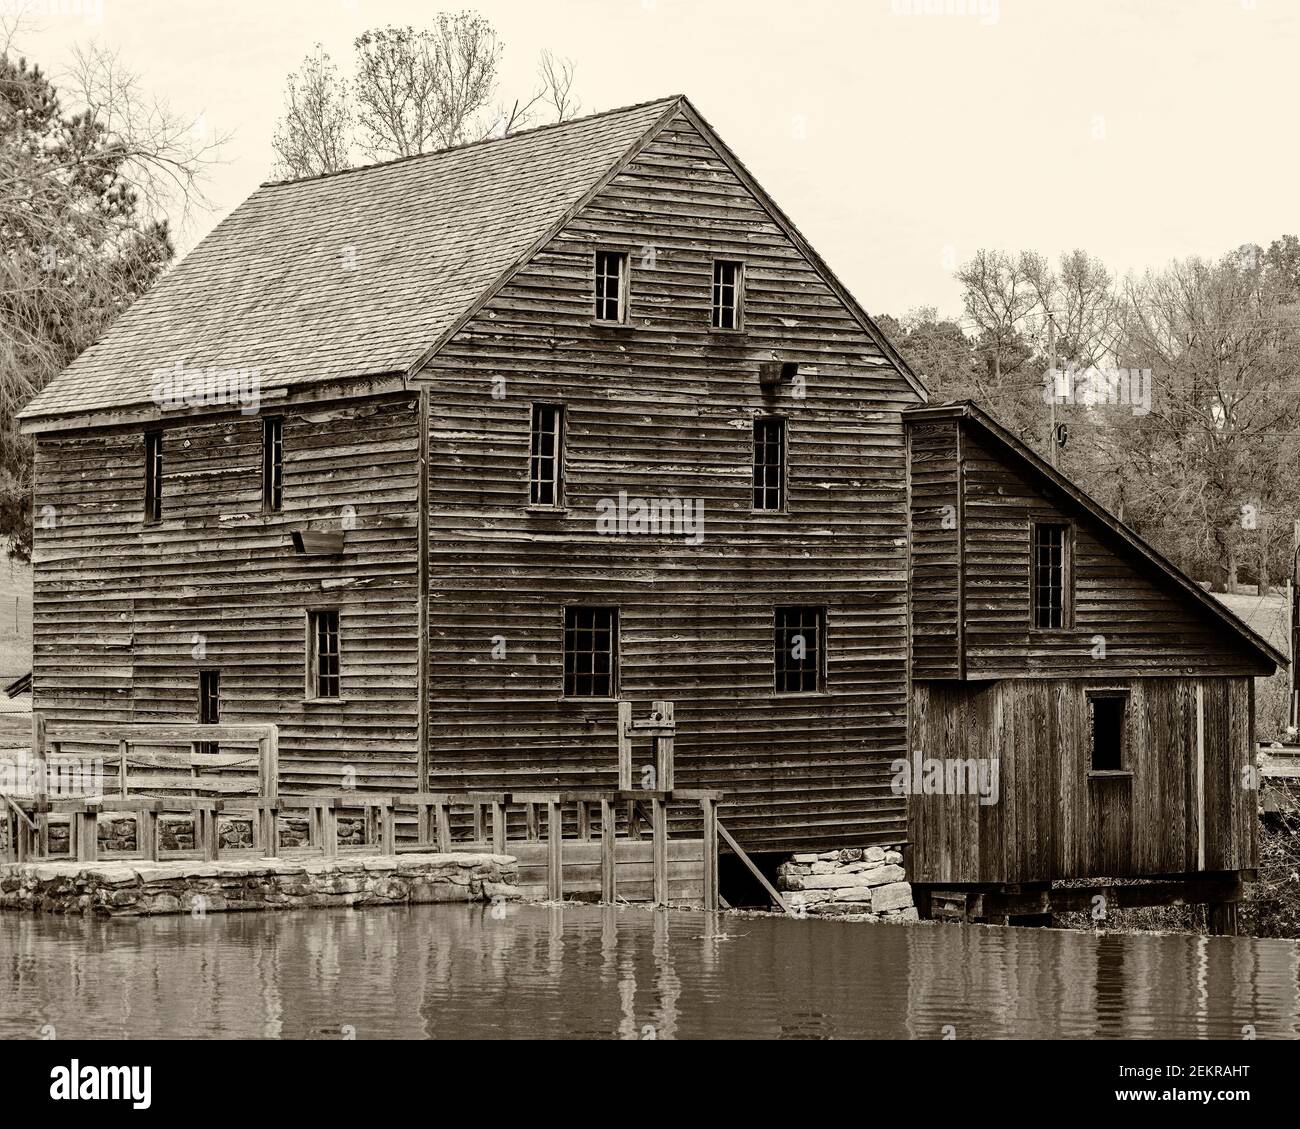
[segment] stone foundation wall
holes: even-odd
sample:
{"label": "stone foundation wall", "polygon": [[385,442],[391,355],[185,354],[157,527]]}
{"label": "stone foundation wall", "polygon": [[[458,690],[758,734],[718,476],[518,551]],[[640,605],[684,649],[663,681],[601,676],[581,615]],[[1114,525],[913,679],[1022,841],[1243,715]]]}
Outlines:
{"label": "stone foundation wall", "polygon": [[786,900],[796,915],[832,918],[849,921],[916,922],[918,917],[902,865],[902,855],[898,849],[874,846],[818,853],[799,853],[778,867],[778,888],[788,892]]}
{"label": "stone foundation wall", "polygon": [[412,854],[312,861],[278,860],[223,861],[219,863],[104,861],[84,866],[74,861],[0,865],[0,909],[120,916],[354,906],[488,901],[521,897],[515,884],[516,859],[505,855],[458,853],[454,854]]}

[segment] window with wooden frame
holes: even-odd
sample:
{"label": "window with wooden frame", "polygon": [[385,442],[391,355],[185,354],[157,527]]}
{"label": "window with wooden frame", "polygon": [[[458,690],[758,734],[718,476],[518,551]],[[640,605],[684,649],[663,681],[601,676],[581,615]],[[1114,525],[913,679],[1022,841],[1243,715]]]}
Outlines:
{"label": "window with wooden frame", "polygon": [[712,328],[728,330],[742,328],[743,279],[744,271],[742,262],[731,260],[716,260],[713,265],[711,314]]}
{"label": "window with wooden frame", "polygon": [[283,419],[279,417],[268,417],[263,422],[262,475],[262,503],[264,512],[278,512],[282,509],[283,493]]}
{"label": "window with wooden frame", "polygon": [[774,660],[775,664],[775,692],[780,693],[815,693],[823,690],[825,685],[826,613],[824,608],[789,606],[775,608]]}
{"label": "window with wooden frame", "polygon": [[336,699],[340,697],[340,656],[339,613],[337,609],[313,609],[308,612],[307,632],[308,636],[307,695],[310,699]]}
{"label": "window with wooden frame", "polygon": [[595,255],[595,319],[601,322],[622,323],[627,320],[628,275],[628,257],[625,252],[599,251]]}
{"label": "window with wooden frame", "polygon": [[617,609],[592,607],[565,607],[564,612],[564,698],[614,698],[617,693],[619,627]]}
{"label": "window with wooden frame", "polygon": [[[220,672],[216,670],[200,670],[199,675],[199,723],[205,725],[217,725],[220,720]],[[201,754],[213,755],[218,752],[218,743],[210,741],[196,742],[196,750]]]}
{"label": "window with wooden frame", "polygon": [[1068,523],[1036,522],[1032,526],[1031,567],[1031,624],[1035,629],[1046,630],[1062,629],[1071,626],[1072,605],[1071,594],[1071,528]]}
{"label": "window with wooden frame", "polygon": [[563,502],[564,410],[562,405],[536,403],[532,405],[530,442],[529,503],[535,506],[561,506]]}
{"label": "window with wooden frame", "polygon": [[1127,691],[1088,691],[1090,745],[1091,749],[1090,770],[1094,772],[1120,772],[1127,768],[1126,716],[1128,700]]}
{"label": "window with wooden frame", "polygon": [[162,451],[163,433],[159,431],[149,431],[144,434],[144,522],[149,523],[160,522],[162,515]]}
{"label": "window with wooden frame", "polygon": [[752,508],[756,511],[781,511],[785,506],[786,452],[786,419],[778,417],[755,418],[753,429],[753,483]]}

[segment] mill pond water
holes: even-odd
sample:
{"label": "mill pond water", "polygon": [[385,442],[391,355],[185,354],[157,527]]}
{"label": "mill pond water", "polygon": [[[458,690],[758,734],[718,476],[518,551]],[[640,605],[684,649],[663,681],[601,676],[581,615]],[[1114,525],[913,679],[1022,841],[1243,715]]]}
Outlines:
{"label": "mill pond water", "polygon": [[19,913],[0,913],[0,1038],[214,1038],[889,1038],[1300,1038],[1300,944],[1283,940],[1173,935],[1092,934],[1042,929],[817,922],[575,905],[556,906],[449,905],[106,920]]}

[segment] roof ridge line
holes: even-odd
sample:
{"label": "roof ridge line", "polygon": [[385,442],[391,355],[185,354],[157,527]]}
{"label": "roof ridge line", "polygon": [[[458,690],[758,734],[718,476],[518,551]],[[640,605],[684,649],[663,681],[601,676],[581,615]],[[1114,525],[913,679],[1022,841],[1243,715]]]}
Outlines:
{"label": "roof ridge line", "polygon": [[258,184],[258,189],[290,186],[325,180],[350,174],[363,173],[403,163],[436,157],[478,147],[535,135],[542,132],[592,121],[617,114],[643,109],[661,103],[678,102],[686,96],[675,94],[609,109],[566,120],[546,123],[497,137],[492,136],[428,151],[306,176],[264,181]]}

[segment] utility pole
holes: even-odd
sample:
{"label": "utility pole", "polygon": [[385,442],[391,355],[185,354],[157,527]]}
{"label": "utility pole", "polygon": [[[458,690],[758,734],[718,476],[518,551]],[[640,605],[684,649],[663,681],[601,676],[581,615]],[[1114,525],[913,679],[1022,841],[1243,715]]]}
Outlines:
{"label": "utility pole", "polygon": [[1055,324],[1051,311],[1047,309],[1050,396],[1049,397],[1049,460],[1054,469],[1057,465],[1058,443],[1056,429],[1057,425],[1056,412],[1056,403],[1058,390],[1057,379]]}
{"label": "utility pole", "polygon": [[1291,660],[1288,679],[1289,683],[1289,699],[1288,728],[1300,726],[1300,691],[1298,693],[1296,661],[1297,651],[1300,646],[1300,606],[1297,587],[1300,582],[1300,519],[1293,524],[1293,552],[1291,573],[1288,585],[1290,620],[1289,656]]}

